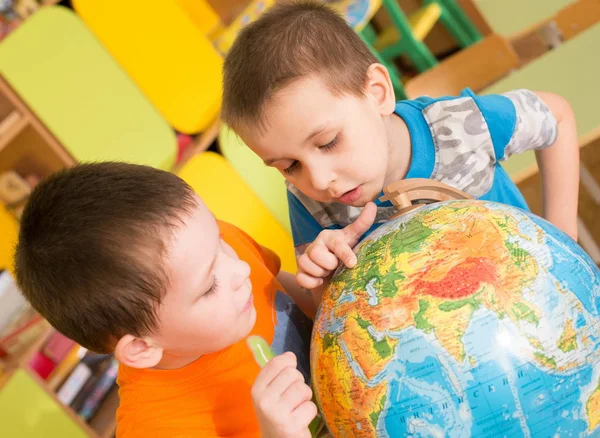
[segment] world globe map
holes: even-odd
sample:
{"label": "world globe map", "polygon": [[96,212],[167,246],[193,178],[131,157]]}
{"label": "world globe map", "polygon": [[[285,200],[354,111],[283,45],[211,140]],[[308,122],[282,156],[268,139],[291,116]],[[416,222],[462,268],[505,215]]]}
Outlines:
{"label": "world globe map", "polygon": [[314,395],[331,434],[336,437],[464,436],[509,437],[600,436],[600,271],[574,241],[542,218],[512,207],[483,201],[461,200],[427,205],[380,226],[357,246],[358,265],[352,269],[341,268],[334,276],[322,300],[313,331],[311,363]]}

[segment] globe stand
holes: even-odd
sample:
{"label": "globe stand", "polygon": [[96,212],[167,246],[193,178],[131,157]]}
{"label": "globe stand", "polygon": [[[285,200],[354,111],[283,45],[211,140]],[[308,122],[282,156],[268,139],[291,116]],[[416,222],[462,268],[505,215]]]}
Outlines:
{"label": "globe stand", "polygon": [[416,178],[414,179],[401,180],[384,187],[384,195],[379,199],[382,201],[391,201],[398,212],[390,219],[396,218],[408,212],[432,203],[452,200],[469,199],[474,199],[473,197],[457,189],[451,187],[441,182],[433,180]]}

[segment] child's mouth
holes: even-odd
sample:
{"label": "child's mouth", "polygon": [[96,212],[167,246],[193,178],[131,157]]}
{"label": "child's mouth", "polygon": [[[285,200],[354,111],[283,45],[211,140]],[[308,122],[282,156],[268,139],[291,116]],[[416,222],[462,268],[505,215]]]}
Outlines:
{"label": "child's mouth", "polygon": [[346,204],[350,204],[354,202],[359,199],[362,193],[362,186],[359,186],[355,188],[343,194],[343,195],[338,198],[338,201]]}
{"label": "child's mouth", "polygon": [[242,314],[243,313],[251,309],[253,305],[253,294],[251,293],[249,298],[242,310]]}

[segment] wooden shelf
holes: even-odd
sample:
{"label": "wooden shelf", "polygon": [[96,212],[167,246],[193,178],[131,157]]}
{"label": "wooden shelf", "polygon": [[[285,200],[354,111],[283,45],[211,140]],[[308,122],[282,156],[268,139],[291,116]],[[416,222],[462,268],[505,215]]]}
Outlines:
{"label": "wooden shelf", "polygon": [[92,438],[111,438],[115,435],[117,426],[116,417],[116,411],[119,405],[118,386],[114,386],[105,397],[94,416],[87,422],[68,406],[64,404],[59,400],[55,390],[49,387],[46,381],[39,376],[36,371],[29,367],[29,362],[35,353],[39,351],[55,331],[48,323],[44,321],[47,326],[35,342],[29,347],[19,356],[2,362],[3,366],[3,371],[0,377],[0,392],[4,385],[18,369],[22,369],[48,394],[50,398],[56,402],[69,418],[73,420],[86,434]]}
{"label": "wooden shelf", "polygon": [[0,122],[0,151],[9,145],[18,134],[20,134],[27,125],[27,121],[18,111],[13,111],[5,118]]}
{"label": "wooden shelf", "polygon": [[116,385],[106,396],[98,410],[92,418],[90,419],[89,424],[102,438],[112,438],[115,434],[117,426],[116,418],[115,414],[119,404],[118,388]]}
{"label": "wooden shelf", "polygon": [[[0,173],[7,171],[15,171],[23,177],[33,175],[43,178],[55,171],[74,165],[76,160],[64,149],[59,141],[46,127],[0,75]],[[54,389],[29,366],[31,360],[43,347],[55,330],[44,320],[40,333],[29,346],[5,360],[0,360],[2,371],[0,378],[0,386],[9,381],[17,370],[23,369],[42,389],[86,435],[95,438],[113,438],[116,428],[116,412],[119,402],[117,389],[111,390],[89,424],[72,409],[59,400]],[[57,4],[59,0],[44,0],[44,5]]]}
{"label": "wooden shelf", "polygon": [[19,367],[25,367],[37,351],[39,351],[44,344],[55,330],[45,321],[40,322],[45,326],[36,340],[21,353],[3,360],[2,361],[5,370],[13,370]]}

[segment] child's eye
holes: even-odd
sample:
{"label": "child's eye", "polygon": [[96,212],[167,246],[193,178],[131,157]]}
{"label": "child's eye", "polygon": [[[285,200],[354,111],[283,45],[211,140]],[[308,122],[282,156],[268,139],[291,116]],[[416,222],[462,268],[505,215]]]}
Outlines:
{"label": "child's eye", "polygon": [[286,175],[290,175],[294,173],[298,168],[300,164],[296,159],[290,166],[285,169],[283,169],[283,171]]}
{"label": "child's eye", "polygon": [[207,297],[216,292],[219,286],[219,284],[216,278],[216,276],[213,280],[213,284],[211,286],[203,295],[203,297]]}
{"label": "child's eye", "polygon": [[332,141],[324,145],[320,146],[319,145],[319,149],[328,151],[333,149],[337,146],[339,139],[338,135],[336,135]]}

